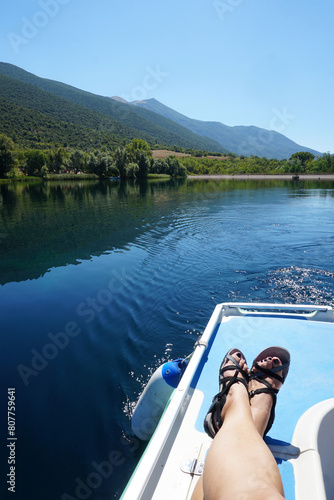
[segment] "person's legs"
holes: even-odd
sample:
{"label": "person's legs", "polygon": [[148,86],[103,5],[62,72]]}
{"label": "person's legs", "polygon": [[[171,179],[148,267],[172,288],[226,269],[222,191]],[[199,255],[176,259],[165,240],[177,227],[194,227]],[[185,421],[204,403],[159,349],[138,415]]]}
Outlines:
{"label": "person's legs", "polygon": [[[223,425],[216,435],[208,452],[205,464],[203,476],[198,482],[191,500],[203,500],[203,490],[205,500],[280,500],[284,498],[283,486],[275,459],[260,435],[253,421],[248,394],[245,387],[238,382],[230,388],[222,413]],[[258,425],[265,427],[268,417],[268,412],[262,411],[263,423],[259,411],[257,417]],[[268,402],[273,398],[267,394]]]}

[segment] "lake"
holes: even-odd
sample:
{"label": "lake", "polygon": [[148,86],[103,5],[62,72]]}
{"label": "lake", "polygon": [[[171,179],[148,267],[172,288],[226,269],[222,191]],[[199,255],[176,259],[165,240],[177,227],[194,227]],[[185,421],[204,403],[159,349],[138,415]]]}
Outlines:
{"label": "lake", "polygon": [[0,184],[1,411],[3,436],[1,454],[2,486],[9,471],[6,414],[8,388],[15,388],[16,417],[15,442],[16,499],[22,500],[108,500],[119,497],[146,446],[131,435],[130,418],[135,402],[153,371],[164,361],[190,354],[218,302],[235,301],[334,304],[334,181],[230,180],[187,180],[132,182],[98,182],[92,181]]}

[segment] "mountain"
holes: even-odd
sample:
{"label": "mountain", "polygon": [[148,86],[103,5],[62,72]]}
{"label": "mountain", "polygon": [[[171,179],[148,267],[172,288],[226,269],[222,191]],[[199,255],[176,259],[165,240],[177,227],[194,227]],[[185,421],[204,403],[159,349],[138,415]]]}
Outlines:
{"label": "mountain", "polygon": [[[5,134],[24,147],[31,147],[47,148],[51,145],[58,147],[69,147],[85,149],[110,145],[115,147],[123,145],[124,137],[130,141],[135,131],[130,129],[103,115],[58,97],[22,81],[0,74],[0,132]],[[117,129],[117,134],[112,133]]]}
{"label": "mountain", "polygon": [[[114,100],[109,97],[100,96],[84,91],[63,83],[41,78],[13,65],[5,63],[0,63],[0,98],[8,104],[21,107],[22,111],[37,112],[47,120],[57,120],[62,127],[65,123],[86,129],[85,136],[92,130],[93,134],[104,135],[104,141],[110,140],[111,145],[128,142],[135,137],[143,139],[152,145],[176,146],[218,152],[225,152],[224,148],[214,140],[201,136],[157,113]],[[22,113],[22,120],[16,123],[15,131],[17,136],[25,133],[25,122]],[[3,121],[11,122],[11,117],[7,114],[1,115],[0,126],[0,131],[3,131]],[[98,139],[92,137],[93,144],[85,143],[86,147],[98,145]],[[41,143],[47,145],[45,141]]]}
{"label": "mountain", "polygon": [[38,147],[65,146],[89,149],[108,145],[113,147],[124,145],[136,137],[145,140],[152,146],[165,146],[225,153],[232,152],[239,155],[284,159],[299,151],[308,151],[316,155],[321,153],[295,143],[280,133],[252,126],[237,126],[231,127],[218,122],[196,120],[183,115],[154,99],[129,103],[118,97],[111,98],[97,95],[57,81],[41,78],[11,64],[0,63],[0,133],[4,133],[25,147]]}
{"label": "mountain", "polygon": [[301,151],[307,151],[316,155],[321,153],[311,149],[297,144],[283,135],[275,131],[252,126],[227,126],[220,122],[204,121],[189,118],[166,106],[155,99],[151,99],[143,101],[135,101],[130,103],[135,107],[151,111],[160,114],[165,117],[186,128],[197,134],[208,137],[216,141],[227,150],[240,155],[248,156],[252,155],[263,157],[281,159],[289,159],[292,154]]}
{"label": "mountain", "polygon": [[[12,138],[21,147],[34,149],[38,148],[45,149],[52,147],[69,147],[82,150],[107,146],[119,147],[123,146],[122,140],[118,139],[108,132],[101,130],[94,130],[78,125],[57,119],[16,104],[4,99],[0,98],[0,132]],[[2,84],[0,75],[0,85]]]}

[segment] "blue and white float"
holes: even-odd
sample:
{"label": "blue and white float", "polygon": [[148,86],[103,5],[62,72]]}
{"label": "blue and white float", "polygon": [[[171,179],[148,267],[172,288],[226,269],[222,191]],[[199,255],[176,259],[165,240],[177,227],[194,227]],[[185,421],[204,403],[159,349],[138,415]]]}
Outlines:
{"label": "blue and white float", "polygon": [[174,390],[178,385],[185,369],[187,365],[187,361],[183,358],[178,359],[166,362],[155,370],[139,399],[134,410],[131,421],[131,426],[134,433],[139,439],[146,441],[150,439],[154,432],[169,400]]}

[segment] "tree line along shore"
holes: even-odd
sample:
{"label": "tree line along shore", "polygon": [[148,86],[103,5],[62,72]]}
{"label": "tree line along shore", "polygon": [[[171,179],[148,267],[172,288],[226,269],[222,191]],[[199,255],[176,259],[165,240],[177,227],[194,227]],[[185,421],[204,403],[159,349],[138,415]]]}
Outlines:
{"label": "tree line along shore", "polygon": [[54,148],[46,150],[36,149],[22,149],[15,144],[12,139],[4,135],[0,135],[0,179],[16,180],[27,180],[31,178],[56,179],[70,176],[84,178],[108,178],[112,177],[129,178],[146,178],[150,176],[159,176],[182,177],[198,175],[260,175],[309,174],[313,175],[334,174],[334,154],[326,153],[316,157],[310,152],[296,152],[288,159],[280,160],[254,156],[237,156],[231,152],[227,155],[213,154],[206,151],[182,150],[177,146],[172,150],[156,151],[152,150],[148,143],[141,139],[134,139],[125,146],[114,149],[105,148],[88,152],[78,149]]}

